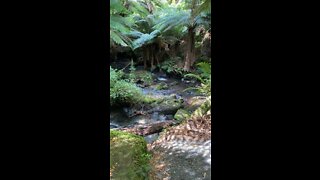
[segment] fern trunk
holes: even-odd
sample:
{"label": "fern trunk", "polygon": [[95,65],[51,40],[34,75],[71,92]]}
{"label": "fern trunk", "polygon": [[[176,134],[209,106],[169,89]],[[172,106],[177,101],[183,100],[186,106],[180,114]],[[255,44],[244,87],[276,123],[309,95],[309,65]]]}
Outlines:
{"label": "fern trunk", "polygon": [[187,50],[185,59],[184,70],[186,71],[190,71],[195,61],[195,38],[194,27],[189,27],[188,32],[186,46],[187,46]]}
{"label": "fern trunk", "polygon": [[145,51],[144,64],[144,68],[146,71],[147,67],[147,62],[149,59],[149,50],[146,46]]}
{"label": "fern trunk", "polygon": [[154,48],[151,44],[150,50],[151,58],[151,71],[155,70],[154,69],[154,59],[155,57]]}

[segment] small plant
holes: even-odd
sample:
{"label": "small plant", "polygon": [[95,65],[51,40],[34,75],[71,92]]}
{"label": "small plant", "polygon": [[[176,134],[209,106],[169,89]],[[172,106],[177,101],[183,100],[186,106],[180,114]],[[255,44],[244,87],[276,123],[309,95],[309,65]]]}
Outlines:
{"label": "small plant", "polygon": [[129,76],[129,80],[131,83],[135,83],[136,79],[136,75],[135,74],[136,68],[134,66],[133,60],[131,60],[131,64],[129,70],[130,72],[128,78]]}
{"label": "small plant", "polygon": [[184,91],[193,90],[195,90],[201,93],[201,94],[210,95],[211,93],[211,65],[210,63],[202,62],[197,64],[199,73],[198,74],[192,73],[187,74],[183,77],[188,77],[196,79],[201,83],[201,86],[199,87],[193,87],[185,89]]}
{"label": "small plant", "polygon": [[159,66],[161,70],[162,70],[168,74],[172,74],[181,76],[185,73],[184,72],[183,68],[181,68],[177,66],[177,61],[179,60],[175,59],[176,60],[172,59],[168,59],[170,60],[165,61]]}

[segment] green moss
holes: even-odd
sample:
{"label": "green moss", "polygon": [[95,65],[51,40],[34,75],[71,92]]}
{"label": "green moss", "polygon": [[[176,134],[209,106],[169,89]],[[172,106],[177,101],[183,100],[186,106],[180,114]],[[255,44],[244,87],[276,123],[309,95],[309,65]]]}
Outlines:
{"label": "green moss", "polygon": [[151,96],[146,96],[143,98],[143,102],[149,104],[156,102],[157,102],[158,99]]}
{"label": "green moss", "polygon": [[174,116],[174,120],[175,119],[179,121],[182,121],[190,117],[190,113],[187,111],[183,109],[179,109]]}
{"label": "green moss", "polygon": [[110,130],[110,159],[111,175],[111,179],[118,180],[124,180],[128,179],[137,180],[142,180],[147,179],[148,175],[149,167],[149,162],[150,156],[147,151],[146,141],[142,137],[128,133],[114,130]]}
{"label": "green moss", "polygon": [[200,117],[206,114],[211,111],[211,96],[209,96],[203,104],[192,113],[192,116],[195,117]]}
{"label": "green moss", "polygon": [[177,110],[183,107],[183,101],[180,99],[179,99],[166,98],[161,101],[151,104],[155,111],[161,112],[165,114],[174,114],[178,111]]}
{"label": "green moss", "polygon": [[156,86],[156,90],[161,90],[168,89],[168,85],[166,83],[162,82],[160,83]]}

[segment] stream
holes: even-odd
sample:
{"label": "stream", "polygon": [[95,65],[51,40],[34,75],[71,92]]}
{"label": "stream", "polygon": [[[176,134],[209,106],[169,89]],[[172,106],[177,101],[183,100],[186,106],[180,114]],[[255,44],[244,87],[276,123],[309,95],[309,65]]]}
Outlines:
{"label": "stream", "polygon": [[[177,99],[183,99],[184,106],[188,106],[188,103],[191,98],[198,95],[194,92],[190,91],[183,92],[183,90],[191,86],[193,87],[195,86],[195,82],[188,81],[184,81],[173,77],[169,77],[162,73],[153,73],[154,80],[151,86],[141,88],[144,95],[151,95],[154,97],[161,97],[176,96]],[[173,120],[174,114],[170,114],[163,112],[155,112],[149,113],[145,115],[137,115],[130,118],[126,112],[131,110],[127,107],[122,107],[120,108],[112,108],[110,114],[110,129],[115,129],[120,128],[131,127],[135,125],[145,125],[159,121]],[[151,143],[157,139],[158,133],[152,134],[144,137],[147,143]],[[168,89],[162,90],[157,90],[156,87],[160,82],[164,82],[168,85]]]}

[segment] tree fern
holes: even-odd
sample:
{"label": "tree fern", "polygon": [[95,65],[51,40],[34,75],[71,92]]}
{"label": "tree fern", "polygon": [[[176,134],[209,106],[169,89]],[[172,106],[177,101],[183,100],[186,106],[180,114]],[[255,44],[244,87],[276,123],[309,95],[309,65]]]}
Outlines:
{"label": "tree fern", "polygon": [[211,11],[211,0],[204,0],[204,1],[195,11],[195,15],[198,15],[203,12],[208,13],[212,12]]}
{"label": "tree fern", "polygon": [[138,39],[134,40],[132,44],[133,44],[133,49],[139,48],[140,47],[146,44],[148,44],[152,42],[157,36],[159,32],[160,31],[156,30],[154,31],[149,34],[141,34],[141,35]]}
{"label": "tree fern", "polygon": [[157,21],[156,23],[158,23],[152,28],[157,29],[158,29],[161,31],[167,31],[175,27],[180,26],[187,26],[189,23],[190,16],[190,12],[181,10],[179,11],[178,11],[175,9],[167,9],[169,10],[165,10],[161,16]]}
{"label": "tree fern", "polygon": [[112,41],[113,41],[117,44],[119,44],[126,47],[126,45],[127,47],[129,43],[130,45],[130,40],[125,36],[120,33],[119,32],[110,30],[110,37]]}

